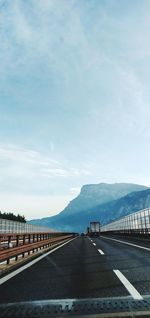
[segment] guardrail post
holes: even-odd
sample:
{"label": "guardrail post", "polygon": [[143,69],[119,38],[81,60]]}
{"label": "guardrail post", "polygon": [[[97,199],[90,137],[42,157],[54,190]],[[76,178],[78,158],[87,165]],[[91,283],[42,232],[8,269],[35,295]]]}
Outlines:
{"label": "guardrail post", "polygon": [[8,236],[8,248],[12,247],[11,246],[11,236]]}
{"label": "guardrail post", "polygon": [[0,237],[0,250],[1,248],[2,237]]}
{"label": "guardrail post", "polygon": [[26,235],[23,235],[23,245],[25,245],[26,241]]}
{"label": "guardrail post", "polygon": [[146,211],[144,209],[144,221],[145,227],[144,232],[146,235],[147,229],[146,216]]}
{"label": "guardrail post", "polygon": [[18,248],[19,244],[19,235],[17,235],[16,238],[16,245]]}

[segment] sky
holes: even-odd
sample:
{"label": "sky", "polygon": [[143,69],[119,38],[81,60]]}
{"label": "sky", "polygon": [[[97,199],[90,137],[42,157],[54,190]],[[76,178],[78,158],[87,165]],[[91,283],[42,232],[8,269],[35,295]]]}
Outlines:
{"label": "sky", "polygon": [[54,215],[59,212],[77,195],[84,184],[99,183],[131,182],[150,186],[150,70],[150,0],[141,0],[4,0],[0,0],[0,211],[24,214],[27,219],[39,218]]}

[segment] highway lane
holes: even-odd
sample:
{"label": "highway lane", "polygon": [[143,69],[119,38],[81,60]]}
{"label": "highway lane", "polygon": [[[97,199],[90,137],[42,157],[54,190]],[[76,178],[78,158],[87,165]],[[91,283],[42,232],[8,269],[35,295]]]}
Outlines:
{"label": "highway lane", "polygon": [[88,237],[79,237],[49,255],[17,275],[7,281],[0,286],[0,303],[21,301],[42,300],[46,299],[81,298],[108,297],[116,297],[132,295],[133,298],[140,297],[144,295],[150,294],[150,252],[104,238],[95,238],[91,241]]}
{"label": "highway lane", "polygon": [[81,237],[76,239],[67,245],[64,246],[57,251],[42,260],[11,279],[0,286],[0,301],[4,302],[47,299],[70,298],[98,297],[102,297],[122,295],[126,295],[128,294],[122,285],[112,271],[110,267],[103,262],[100,255],[88,238],[83,238]]}
{"label": "highway lane", "polygon": [[[97,247],[101,246],[107,256],[106,257],[112,269],[119,269],[125,276],[133,285],[141,295],[150,295],[150,247],[149,242],[143,242],[138,239],[133,238],[129,239],[121,237],[117,237],[115,236],[111,238],[110,236],[105,238],[101,237],[100,239],[96,239]],[[128,245],[124,243],[130,243]],[[123,243],[118,241],[123,241]],[[136,245],[139,246],[140,247],[136,247]]]}

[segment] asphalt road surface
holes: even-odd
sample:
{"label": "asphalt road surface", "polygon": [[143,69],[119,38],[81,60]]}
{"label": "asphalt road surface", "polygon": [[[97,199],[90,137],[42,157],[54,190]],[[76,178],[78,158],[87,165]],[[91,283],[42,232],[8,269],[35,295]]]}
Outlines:
{"label": "asphalt road surface", "polygon": [[[0,303],[53,299],[59,299],[70,298],[74,299],[83,298],[131,296],[135,299],[141,299],[146,295],[150,295],[150,248],[146,244],[117,237],[102,237],[98,238],[78,237],[53,252],[51,252],[40,260],[33,264],[29,267],[19,273],[16,271],[12,273],[12,277],[7,276],[0,279]],[[124,243],[120,242],[121,239]]]}

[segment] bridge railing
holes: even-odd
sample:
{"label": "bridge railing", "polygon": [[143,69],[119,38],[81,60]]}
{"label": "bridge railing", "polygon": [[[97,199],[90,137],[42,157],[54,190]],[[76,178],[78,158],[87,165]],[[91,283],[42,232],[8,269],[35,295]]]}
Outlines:
{"label": "bridge railing", "polygon": [[27,223],[15,221],[13,221],[5,219],[0,219],[0,233],[33,233],[37,232],[41,233],[46,232],[55,232],[55,230],[53,230],[47,227],[43,227],[37,226]]}
{"label": "bridge railing", "polygon": [[131,233],[150,234],[150,208],[146,208],[146,209],[141,210],[126,216],[101,227],[101,232],[110,232]]}

